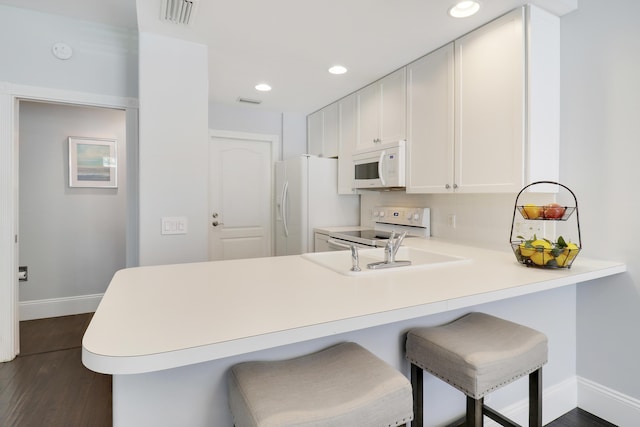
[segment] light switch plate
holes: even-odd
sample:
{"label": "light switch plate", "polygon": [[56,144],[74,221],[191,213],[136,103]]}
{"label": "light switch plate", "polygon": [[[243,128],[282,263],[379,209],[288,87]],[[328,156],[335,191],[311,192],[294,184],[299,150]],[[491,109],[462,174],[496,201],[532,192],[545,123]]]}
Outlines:
{"label": "light switch plate", "polygon": [[161,235],[168,235],[187,234],[187,217],[162,217],[161,226]]}

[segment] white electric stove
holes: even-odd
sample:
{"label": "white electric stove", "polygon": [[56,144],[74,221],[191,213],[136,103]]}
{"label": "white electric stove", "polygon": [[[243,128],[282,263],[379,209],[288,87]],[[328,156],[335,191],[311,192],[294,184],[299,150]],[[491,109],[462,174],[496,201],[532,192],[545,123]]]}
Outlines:
{"label": "white electric stove", "polygon": [[430,208],[390,207],[377,207],[373,209],[374,224],[374,228],[333,232],[329,233],[329,244],[331,245],[333,240],[336,249],[343,249],[347,246],[352,245],[363,248],[384,247],[390,237],[391,231],[395,231],[396,235],[406,231],[408,237],[430,237]]}

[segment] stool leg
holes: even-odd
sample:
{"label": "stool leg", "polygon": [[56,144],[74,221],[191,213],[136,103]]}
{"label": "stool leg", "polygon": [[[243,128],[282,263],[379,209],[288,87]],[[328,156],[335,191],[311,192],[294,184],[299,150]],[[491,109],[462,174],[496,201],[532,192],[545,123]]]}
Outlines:
{"label": "stool leg", "polygon": [[542,427],[542,368],[540,368],[529,375],[529,427]]}
{"label": "stool leg", "polygon": [[483,427],[483,398],[477,399],[467,396],[466,422],[466,427]]}
{"label": "stool leg", "polygon": [[413,393],[413,405],[414,419],[411,423],[412,427],[423,427],[423,369],[413,364],[411,364],[411,381]]}

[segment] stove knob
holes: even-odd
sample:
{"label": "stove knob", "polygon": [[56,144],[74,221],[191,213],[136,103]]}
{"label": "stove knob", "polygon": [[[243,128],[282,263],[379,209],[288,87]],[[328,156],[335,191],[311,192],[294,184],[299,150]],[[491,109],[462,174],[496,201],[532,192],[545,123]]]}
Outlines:
{"label": "stove knob", "polygon": [[418,220],[420,219],[420,215],[419,213],[415,213],[413,216],[413,219],[417,221]]}
{"label": "stove knob", "polygon": [[385,212],[384,211],[380,211],[379,213],[379,217],[381,217],[381,218],[385,216]]}
{"label": "stove knob", "polygon": [[406,218],[408,221],[412,221],[411,220],[413,216],[410,212],[407,212],[406,214]]}

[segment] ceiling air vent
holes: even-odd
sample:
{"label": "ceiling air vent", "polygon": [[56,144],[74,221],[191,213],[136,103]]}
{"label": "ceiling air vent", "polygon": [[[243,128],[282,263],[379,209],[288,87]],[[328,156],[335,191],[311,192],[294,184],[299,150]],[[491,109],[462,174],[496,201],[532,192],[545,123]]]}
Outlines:
{"label": "ceiling air vent", "polygon": [[194,22],[196,9],[198,4],[198,0],[162,0],[161,18],[162,20],[178,24],[189,25]]}
{"label": "ceiling air vent", "polygon": [[248,98],[240,97],[236,100],[239,102],[244,103],[256,104],[261,104],[262,101],[260,100]]}

